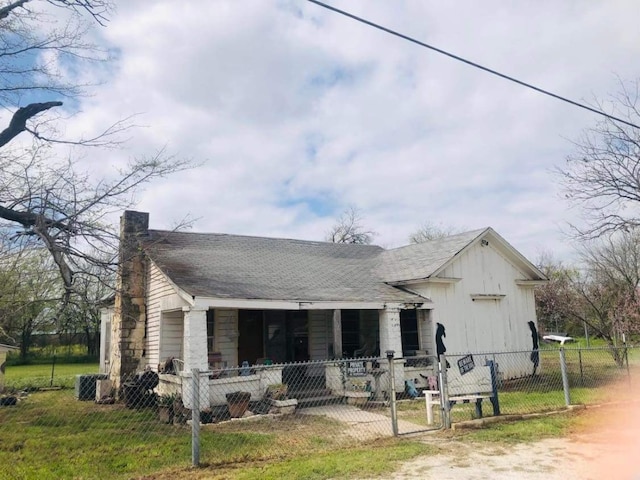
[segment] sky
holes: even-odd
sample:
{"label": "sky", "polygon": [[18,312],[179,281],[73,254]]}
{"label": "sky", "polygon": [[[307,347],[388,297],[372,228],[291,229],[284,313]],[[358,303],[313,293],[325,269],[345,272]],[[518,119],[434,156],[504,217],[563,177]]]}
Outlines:
{"label": "sky", "polygon": [[[107,27],[96,31],[97,40],[112,52],[113,61],[82,73],[103,82],[77,105],[79,112],[67,122],[67,134],[86,134],[133,114],[139,127],[127,134],[131,138],[121,150],[91,153],[82,159],[83,165],[97,174],[112,171],[131,157],[152,154],[162,148],[179,157],[192,159],[198,166],[149,185],[137,196],[135,209],[149,212],[151,228],[168,229],[187,216],[194,220],[192,231],[322,240],[338,216],[349,206],[357,206],[367,227],[377,232],[373,242],[389,248],[407,244],[409,235],[426,222],[463,231],[490,226],[533,262],[544,252],[570,259],[574,246],[567,235],[567,222],[580,222],[579,213],[566,202],[554,170],[563,167],[582,131],[595,125],[598,117],[356,22],[302,0],[192,0],[188,2],[122,0]],[[640,3],[633,0],[505,2],[501,1],[331,0],[332,5],[576,101],[605,100],[620,90],[620,81],[640,78]]]}

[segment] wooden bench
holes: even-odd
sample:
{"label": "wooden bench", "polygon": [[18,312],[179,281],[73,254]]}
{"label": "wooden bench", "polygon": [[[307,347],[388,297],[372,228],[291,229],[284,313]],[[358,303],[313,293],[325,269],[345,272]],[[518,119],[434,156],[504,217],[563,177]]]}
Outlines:
{"label": "wooden bench", "polygon": [[[457,366],[453,365],[447,370],[447,375],[449,410],[456,404],[475,403],[475,412],[477,418],[482,418],[483,414],[482,409],[482,403],[484,399],[489,399],[492,403],[494,415],[500,415],[495,372],[491,361],[490,364],[485,366],[476,366],[471,370],[461,373]],[[440,390],[424,390],[425,402],[427,417],[427,424],[433,425],[433,410],[435,406],[441,407],[440,394]]]}

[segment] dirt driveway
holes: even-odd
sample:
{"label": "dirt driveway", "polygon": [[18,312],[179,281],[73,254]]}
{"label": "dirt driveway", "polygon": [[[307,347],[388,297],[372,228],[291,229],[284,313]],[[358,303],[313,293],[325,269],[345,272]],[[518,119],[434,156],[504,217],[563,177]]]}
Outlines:
{"label": "dirt driveway", "polygon": [[640,403],[634,402],[614,406],[591,408],[584,414],[590,417],[586,427],[577,429],[566,438],[553,438],[531,443],[500,445],[489,443],[475,443],[452,441],[444,444],[446,454],[418,458],[406,463],[396,472],[387,478],[395,480],[424,479],[451,480],[509,480],[513,479],[532,480],[587,480],[591,479],[624,480],[640,480]]}

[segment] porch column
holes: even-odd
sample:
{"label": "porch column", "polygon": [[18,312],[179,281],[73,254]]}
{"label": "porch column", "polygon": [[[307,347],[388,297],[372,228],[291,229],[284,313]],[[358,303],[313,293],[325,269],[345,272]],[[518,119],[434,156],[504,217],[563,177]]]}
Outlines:
{"label": "porch column", "polygon": [[380,356],[385,356],[385,352],[388,350],[394,350],[394,357],[399,358],[403,356],[401,335],[400,318],[400,308],[388,308],[379,311]]}
{"label": "porch column", "polygon": [[189,372],[194,368],[198,368],[202,370],[208,370],[208,361],[206,319],[206,310],[195,309],[186,307],[183,309],[184,315],[184,338],[183,336],[184,368],[185,372]]}
{"label": "porch column", "polygon": [[[184,357],[183,402],[187,408],[191,408],[191,372],[193,368],[197,368],[202,371],[208,371],[207,327],[206,318],[207,310],[183,307],[184,319],[184,339],[183,347]],[[200,410],[210,407],[209,392],[209,386],[208,375],[200,376]]]}
{"label": "porch column", "polygon": [[341,314],[341,310],[337,309],[333,311],[333,348],[334,358],[342,358],[343,354],[342,349],[342,333]]}

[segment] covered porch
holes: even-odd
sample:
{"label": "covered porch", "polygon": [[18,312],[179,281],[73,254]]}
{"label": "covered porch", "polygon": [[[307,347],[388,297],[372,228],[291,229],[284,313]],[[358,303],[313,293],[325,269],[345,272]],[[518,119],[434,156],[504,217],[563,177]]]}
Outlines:
{"label": "covered porch", "polygon": [[[329,308],[325,305],[302,303],[275,305],[271,301],[248,308],[238,308],[210,305],[205,308],[186,308],[162,313],[159,351],[161,360],[171,357],[177,358],[184,374],[188,375],[193,368],[209,372],[207,385],[200,397],[212,406],[225,404],[224,392],[235,391],[251,391],[251,401],[262,399],[269,385],[283,384],[287,386],[290,396],[296,398],[344,395],[344,391],[369,383],[371,391],[382,390],[381,383],[382,374],[375,370],[376,363],[361,362],[367,372],[353,384],[334,371],[335,366],[327,360],[334,360],[384,357],[386,351],[393,350],[399,369],[411,369],[402,358],[433,353],[433,329],[429,310],[419,305],[342,304],[329,306],[350,308]],[[166,390],[176,389],[179,382],[178,378],[161,375]],[[408,372],[411,379],[420,378],[415,372]],[[398,388],[405,389],[402,381]]]}

